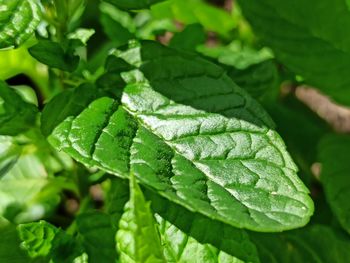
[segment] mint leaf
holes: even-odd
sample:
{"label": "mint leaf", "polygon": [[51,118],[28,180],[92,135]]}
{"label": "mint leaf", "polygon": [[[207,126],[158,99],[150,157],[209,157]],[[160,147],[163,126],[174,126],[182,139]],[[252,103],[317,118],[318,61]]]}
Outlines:
{"label": "mint leaf", "polygon": [[[304,0],[290,1],[266,0],[259,1],[253,0],[245,0],[239,2],[245,16],[249,20],[258,36],[269,46],[272,48],[277,58],[294,72],[302,76],[306,82],[318,88],[334,99],[343,104],[350,105],[348,84],[350,76],[346,70],[350,65],[350,48],[349,50],[350,37],[344,29],[350,27],[350,13],[345,1],[341,0],[334,1],[320,0],[302,1]],[[328,18],[326,21],[324,17]]]}
{"label": "mint leaf", "polygon": [[148,8],[152,5],[159,2],[163,1],[165,0],[104,0],[114,5],[119,8],[124,9],[128,9],[126,10],[133,9],[143,9]]}
{"label": "mint leaf", "polygon": [[108,263],[115,262],[117,257],[115,239],[115,234],[116,230],[113,226],[112,217],[106,214],[99,212],[88,212],[78,215],[76,221],[77,229],[78,233],[89,259],[89,262],[104,262]]}
{"label": "mint leaf", "polygon": [[37,1],[33,0],[1,0],[0,3],[0,49],[3,48],[17,47],[24,43],[34,32],[40,21],[39,8]]}
{"label": "mint leaf", "polygon": [[34,126],[36,118],[37,110],[35,106],[26,102],[16,93],[14,89],[8,87],[6,83],[0,80],[0,135],[16,135],[25,131]]}
{"label": "mint leaf", "polygon": [[73,72],[77,67],[79,63],[79,56],[74,55],[73,50],[64,50],[61,44],[48,40],[40,40],[37,44],[28,49],[30,54],[40,62],[49,66],[50,67],[60,69],[64,71]]}
{"label": "mint leaf", "polygon": [[152,262],[156,263],[161,262],[165,262],[160,241],[159,235],[157,231],[154,219],[150,209],[150,204],[145,201],[141,190],[137,184],[133,174],[130,179],[130,201],[126,204],[124,213],[121,218],[119,224],[119,229],[116,236],[117,246],[121,262],[136,262],[134,263]]}
{"label": "mint leaf", "polygon": [[323,185],[328,203],[329,203],[333,212],[345,230],[350,233],[350,206],[348,200],[350,192],[350,182],[348,178],[350,167],[348,151],[350,146],[350,137],[341,135],[331,134],[324,137],[319,144],[319,160],[321,163],[321,181]]}
{"label": "mint leaf", "polygon": [[[196,56],[163,47],[153,42],[144,42],[142,46],[135,46],[119,56],[140,68],[137,74],[125,73],[124,78],[131,83],[125,87],[121,102],[105,97],[95,100],[77,116],[70,116],[56,127],[49,139],[52,144],[88,166],[94,166],[127,179],[129,171],[133,172],[140,182],[172,201],[180,204],[187,208],[236,227],[260,231],[280,231],[301,226],[307,223],[313,211],[313,205],[306,188],[296,175],[297,169],[278,134],[270,128],[272,121],[257,103],[231,81],[222,69]],[[143,79],[140,70],[148,80]]]}

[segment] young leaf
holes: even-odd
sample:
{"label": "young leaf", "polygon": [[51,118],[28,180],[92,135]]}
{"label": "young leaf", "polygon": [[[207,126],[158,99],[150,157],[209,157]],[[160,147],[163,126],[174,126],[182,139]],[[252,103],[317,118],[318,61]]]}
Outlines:
{"label": "young leaf", "polygon": [[0,0],[0,49],[3,48],[18,47],[28,39],[34,32],[40,21],[40,19],[38,2],[34,0]]}
{"label": "young leaf", "polygon": [[203,263],[201,262],[212,263],[224,262],[231,263],[242,263],[244,262],[224,252],[219,250],[213,246],[208,244],[202,244],[197,241],[183,232],[175,226],[165,220],[159,216],[157,216],[158,228],[160,232],[162,243],[164,248],[164,252],[167,262],[188,263]]}
{"label": "young leaf", "polygon": [[30,128],[35,125],[36,116],[37,112],[37,108],[33,105],[26,102],[16,93],[14,89],[8,87],[6,83],[0,80],[0,135],[16,135],[20,133],[24,132]]}
{"label": "young leaf", "polygon": [[291,1],[267,0],[244,0],[239,2],[244,14],[251,23],[258,36],[269,46],[272,48],[277,58],[293,71],[303,77],[307,83],[315,86],[323,91],[339,102],[350,106],[350,90],[348,86],[350,79],[347,68],[350,68],[350,36],[344,28],[350,28],[350,12],[344,0],[327,1],[329,0]]}
{"label": "young leaf", "polygon": [[119,8],[128,10],[133,9],[143,9],[148,8],[152,5],[159,2],[163,1],[165,0],[104,0],[114,5]]}
{"label": "young leaf", "polygon": [[[260,231],[280,231],[301,226],[307,223],[313,211],[313,205],[306,188],[296,175],[297,168],[287,152],[284,143],[276,132],[270,128],[273,124],[264,110],[242,90],[234,84],[221,68],[194,55],[167,48],[153,42],[144,42],[142,46],[135,46],[119,56],[140,69],[136,74],[124,73],[125,80],[132,82],[124,88],[121,103],[106,97],[96,100],[77,116],[69,117],[54,129],[49,141],[56,147],[65,151],[78,160],[89,166],[97,166],[109,172],[127,178],[130,169],[140,182],[172,201],[180,204],[187,208],[236,227]],[[148,80],[142,79],[142,73]]]}
{"label": "young leaf", "polygon": [[156,227],[154,219],[150,209],[150,204],[145,201],[141,190],[137,184],[134,176],[132,175],[130,179],[130,201],[126,204],[124,213],[121,218],[119,224],[119,228],[116,237],[118,253],[120,254],[120,261],[123,263],[131,262],[140,263],[165,263],[164,257],[160,240]]}
{"label": "young leaf", "polygon": [[[225,255],[233,260],[233,258],[241,260],[245,262],[256,263],[260,262],[258,253],[255,245],[250,238],[248,233],[244,230],[235,228],[223,223],[213,220],[194,212],[192,212],[166,199],[161,197],[150,190],[144,189],[145,196],[151,203],[153,212],[155,212],[168,222],[169,230],[164,229],[164,231],[176,230],[180,237],[185,237],[185,232],[188,238],[193,238],[191,243],[200,247],[200,251],[207,252],[209,248],[216,247],[218,252],[223,256]],[[165,248],[165,254],[168,260],[167,250],[177,250],[176,247],[180,245],[175,241],[180,240],[175,238],[169,248]],[[166,243],[169,242],[162,237],[162,243]],[[189,249],[189,252],[197,250],[195,249]],[[181,256],[179,251],[175,256]],[[170,233],[163,233],[164,234],[170,235]],[[211,259],[216,260],[215,256]],[[161,227],[160,232],[162,234],[162,229]],[[197,241],[195,243],[193,239]]]}
{"label": "young leaf", "polygon": [[20,237],[22,241],[21,245],[23,249],[27,251],[27,252],[31,258],[42,257],[46,257],[49,255],[52,248],[52,244],[55,237],[59,230],[55,227],[48,223],[44,221],[39,221],[41,222],[35,223],[22,224],[18,226],[18,230]]}
{"label": "young leaf", "polygon": [[98,212],[88,212],[78,215],[76,220],[77,228],[78,233],[80,238],[82,239],[82,243],[87,253],[90,262],[112,263],[116,261],[117,255],[115,248],[116,247],[115,240],[115,235],[116,229],[112,225],[112,217],[106,214]]}
{"label": "young leaf", "polygon": [[[30,48],[29,49],[29,53],[35,58],[42,63],[47,65],[50,67],[60,69],[64,71],[73,72],[77,67],[79,63],[79,56],[74,55],[72,50],[68,50],[66,51],[62,48],[61,44],[48,40],[40,40],[37,44]],[[73,41],[75,40],[70,40]]]}
{"label": "young leaf", "polygon": [[44,221],[39,222],[23,224],[18,226],[19,236],[22,241],[21,245],[27,252],[32,258],[40,258],[51,259],[53,262],[58,263],[73,262],[74,259],[78,258],[83,252],[81,244],[77,241],[71,236],[67,234],[62,230]]}
{"label": "young leaf", "polygon": [[321,175],[321,181],[323,185],[328,202],[335,215],[344,229],[350,234],[350,206],[349,202],[350,188],[349,172],[350,174],[350,157],[348,152],[350,148],[350,137],[341,135],[330,134],[324,137],[319,144],[319,160],[322,164]]}

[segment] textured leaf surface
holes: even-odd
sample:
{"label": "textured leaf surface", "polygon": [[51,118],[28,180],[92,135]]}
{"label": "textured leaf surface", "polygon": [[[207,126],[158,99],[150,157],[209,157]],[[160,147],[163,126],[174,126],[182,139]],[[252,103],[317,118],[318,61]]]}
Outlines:
{"label": "textured leaf surface", "polygon": [[164,257],[160,241],[159,235],[156,228],[156,223],[150,208],[150,204],[145,201],[143,194],[136,182],[135,178],[132,176],[130,180],[130,201],[126,204],[124,213],[120,219],[119,226],[116,237],[118,251],[121,263],[165,263]]}
{"label": "textured leaf surface", "polygon": [[345,0],[337,0],[333,1],[323,0],[302,1],[304,0],[290,1],[266,0],[259,1],[257,0],[244,0],[239,2],[244,14],[251,23],[258,36],[268,45],[272,48],[278,59],[296,73],[304,77],[306,82],[315,86],[323,91],[339,102],[350,105],[350,88],[349,90],[350,76],[347,69],[350,67],[350,38],[348,33],[345,29],[350,27],[350,13]]}
{"label": "textured leaf surface", "polygon": [[[313,209],[312,202],[308,195],[308,191],[296,175],[297,169],[278,134],[268,127],[273,125],[271,120],[262,108],[242,90],[234,84],[222,69],[196,56],[166,48],[152,42],[144,42],[143,46],[132,48],[119,56],[138,67],[149,81],[143,81],[140,73],[123,75],[130,83],[124,90],[120,105],[117,101],[106,97],[95,100],[79,116],[70,116],[55,129],[50,139],[51,143],[87,165],[96,166],[120,176],[127,177],[129,169],[135,174],[139,181],[167,198],[192,210],[237,227],[261,231],[279,231],[304,225],[308,221]],[[141,57],[140,61],[131,60]]]}
{"label": "textured leaf surface", "polygon": [[244,263],[240,260],[219,250],[213,246],[208,244],[202,244],[197,241],[183,232],[175,226],[165,220],[159,216],[157,216],[158,227],[161,237],[162,243],[164,250],[165,257],[168,263],[200,263],[204,262],[209,263]]}
{"label": "textured leaf surface", "polygon": [[257,245],[262,262],[277,263],[293,263],[297,262],[320,263],[345,263],[349,261],[350,251],[350,240],[347,236],[327,226],[321,225],[314,225],[303,229],[277,234],[265,234],[253,233],[253,239]]}
{"label": "textured leaf surface", "polygon": [[23,249],[27,251],[31,258],[41,257],[45,257],[49,255],[52,248],[52,243],[54,239],[56,234],[58,233],[58,229],[45,221],[41,221],[37,223],[33,223],[23,224],[18,226],[18,230],[20,237],[22,241],[21,245]]}
{"label": "textured leaf surface", "polygon": [[15,90],[6,85],[6,83],[0,80],[0,135],[16,135],[27,130],[35,124],[37,110],[35,106],[31,104],[25,102],[15,91]]}
{"label": "textured leaf surface", "polygon": [[159,2],[163,1],[165,0],[105,0],[105,1],[115,5],[117,7],[123,9],[143,9],[148,8],[152,5]]}
{"label": "textured leaf surface", "polygon": [[321,175],[321,181],[325,190],[327,200],[336,216],[344,229],[350,233],[350,206],[349,202],[350,190],[350,157],[348,153],[350,148],[350,137],[339,135],[326,135],[321,141],[319,145],[319,160],[322,164]]}
{"label": "textured leaf surface", "polygon": [[17,47],[27,40],[34,32],[40,20],[39,11],[39,7],[37,1],[33,0],[0,0],[0,49],[2,48]]}
{"label": "textured leaf surface", "polygon": [[112,218],[108,215],[103,213],[97,212],[87,212],[79,215],[76,220],[77,226],[77,230],[87,253],[88,254],[89,262],[111,263],[116,261],[117,256],[115,248],[115,230],[112,224]]}

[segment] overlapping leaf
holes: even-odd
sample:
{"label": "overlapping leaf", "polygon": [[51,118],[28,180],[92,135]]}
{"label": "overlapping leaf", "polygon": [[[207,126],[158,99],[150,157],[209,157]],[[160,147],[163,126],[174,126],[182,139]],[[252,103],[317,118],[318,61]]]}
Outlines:
{"label": "overlapping leaf", "polygon": [[37,110],[35,106],[30,104],[26,102],[16,93],[14,89],[10,88],[6,83],[0,80],[0,135],[16,135],[27,130],[35,125]]}
{"label": "overlapping leaf", "polygon": [[165,0],[106,0],[104,1],[109,2],[119,8],[124,9],[128,9],[126,10],[133,9],[143,9],[148,8],[152,5],[159,2],[163,1]]}
{"label": "overlapping leaf", "polygon": [[40,20],[39,11],[39,7],[37,1],[33,0],[0,0],[0,49],[2,48],[17,47],[27,40],[34,32]]}
{"label": "overlapping leaf", "polygon": [[277,58],[293,71],[298,74],[304,77],[306,82],[315,86],[323,91],[339,102],[350,105],[350,76],[347,71],[350,66],[350,38],[346,28],[350,28],[350,12],[345,0],[339,0],[331,1],[325,0],[295,1],[261,0],[244,0],[239,2],[244,14],[251,23],[258,36],[268,45],[272,48]]}
{"label": "overlapping leaf", "polygon": [[[138,67],[140,71],[124,74],[125,80],[131,83],[125,88],[120,102],[107,97],[97,99],[78,115],[71,115],[55,128],[50,138],[52,144],[88,166],[96,166],[122,177],[128,177],[129,170],[133,172],[140,182],[170,200],[187,208],[236,227],[245,228],[260,231],[279,231],[304,225],[308,221],[313,209],[312,202],[308,195],[308,191],[296,175],[297,169],[286,150],[281,138],[271,129],[272,121],[261,107],[241,89],[235,85],[222,69],[196,56],[166,48],[153,42],[144,42],[142,46],[136,45],[118,56]],[[148,80],[143,79],[142,73]]]}

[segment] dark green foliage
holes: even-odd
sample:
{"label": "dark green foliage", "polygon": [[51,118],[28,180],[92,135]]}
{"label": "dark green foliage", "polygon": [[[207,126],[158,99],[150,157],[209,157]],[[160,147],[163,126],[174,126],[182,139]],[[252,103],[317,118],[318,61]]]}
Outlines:
{"label": "dark green foliage", "polygon": [[17,263],[335,263],[349,263],[350,254],[350,207],[348,202],[350,191],[350,136],[337,134],[336,128],[348,129],[348,110],[326,101],[326,107],[318,102],[328,100],[321,94],[315,94],[318,89],[338,102],[349,105],[349,63],[350,39],[347,32],[350,22],[349,0],[291,1],[262,0],[221,1],[207,0],[44,0],[38,1],[0,0],[0,262]]}

